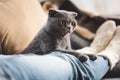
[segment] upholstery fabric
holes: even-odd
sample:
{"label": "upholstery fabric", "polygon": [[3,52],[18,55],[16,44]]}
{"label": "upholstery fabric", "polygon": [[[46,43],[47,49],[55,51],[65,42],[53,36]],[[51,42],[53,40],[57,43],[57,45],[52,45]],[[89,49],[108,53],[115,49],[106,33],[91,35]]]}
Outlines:
{"label": "upholstery fabric", "polygon": [[39,2],[36,1],[38,0],[0,0],[0,42],[2,43],[3,51],[4,53],[8,54],[12,54],[22,50],[28,45],[39,30],[44,24],[46,20],[47,16],[44,13],[41,7],[40,6]]}

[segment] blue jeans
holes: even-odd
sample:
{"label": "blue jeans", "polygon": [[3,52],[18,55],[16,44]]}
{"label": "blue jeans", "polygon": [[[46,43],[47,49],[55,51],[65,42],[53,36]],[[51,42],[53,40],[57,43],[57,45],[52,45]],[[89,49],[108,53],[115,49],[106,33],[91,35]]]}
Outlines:
{"label": "blue jeans", "polygon": [[10,55],[4,56],[6,55],[0,55],[0,80],[100,80],[106,73],[109,69],[108,60],[107,60],[102,57],[97,57],[97,60],[93,61],[89,60],[87,62],[83,63],[82,63],[75,57],[71,55],[62,53],[60,52],[52,52],[51,54],[43,55],[36,55],[32,54],[28,55]]}

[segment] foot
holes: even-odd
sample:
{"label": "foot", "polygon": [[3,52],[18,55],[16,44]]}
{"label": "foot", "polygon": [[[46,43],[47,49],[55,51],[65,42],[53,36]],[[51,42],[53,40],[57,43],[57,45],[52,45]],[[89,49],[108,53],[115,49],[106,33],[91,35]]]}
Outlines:
{"label": "foot", "polygon": [[97,31],[93,41],[90,46],[91,47],[86,47],[82,49],[78,50],[77,51],[77,52],[86,53],[91,53],[89,54],[93,53],[91,54],[97,53],[105,49],[108,43],[109,43],[113,36],[115,32],[116,28],[115,22],[110,20],[108,21],[107,21],[101,25],[99,29]]}
{"label": "foot", "polygon": [[97,54],[100,55],[108,59],[110,63],[111,67],[111,69],[115,66],[118,61],[120,61],[120,26],[118,27],[117,28],[115,34],[115,35],[108,45],[105,49],[105,50]]}

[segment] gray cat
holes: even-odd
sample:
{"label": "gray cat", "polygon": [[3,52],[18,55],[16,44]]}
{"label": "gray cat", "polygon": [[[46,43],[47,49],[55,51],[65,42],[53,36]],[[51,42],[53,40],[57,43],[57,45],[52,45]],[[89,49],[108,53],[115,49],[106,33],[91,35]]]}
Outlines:
{"label": "gray cat", "polygon": [[[87,56],[76,52],[71,49],[70,39],[70,35],[74,30],[76,26],[77,23],[76,22],[75,18],[77,15],[78,14],[74,12],[70,12],[62,10],[56,10],[50,9],[52,10],[49,10],[48,18],[47,22],[43,28],[43,30],[42,28],[34,39],[28,46],[26,49],[19,53],[33,53],[42,55],[43,54],[47,54],[53,51],[60,51],[66,53],[71,54],[77,57],[83,62],[87,60]],[[95,60],[96,58],[96,56],[94,55],[87,55],[89,56],[91,60]]]}

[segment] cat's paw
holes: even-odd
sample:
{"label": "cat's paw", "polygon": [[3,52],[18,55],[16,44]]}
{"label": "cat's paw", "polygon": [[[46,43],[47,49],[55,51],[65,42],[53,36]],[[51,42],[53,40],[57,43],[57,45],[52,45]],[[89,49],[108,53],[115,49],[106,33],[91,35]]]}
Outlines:
{"label": "cat's paw", "polygon": [[88,60],[88,56],[86,55],[80,55],[82,54],[78,55],[77,57],[82,63],[87,61]]}
{"label": "cat's paw", "polygon": [[97,59],[97,56],[94,54],[85,54],[90,57],[88,58],[93,61]]}
{"label": "cat's paw", "polygon": [[82,62],[86,62],[88,59],[88,58],[93,61],[97,59],[97,56],[93,54],[81,54],[76,57]]}

